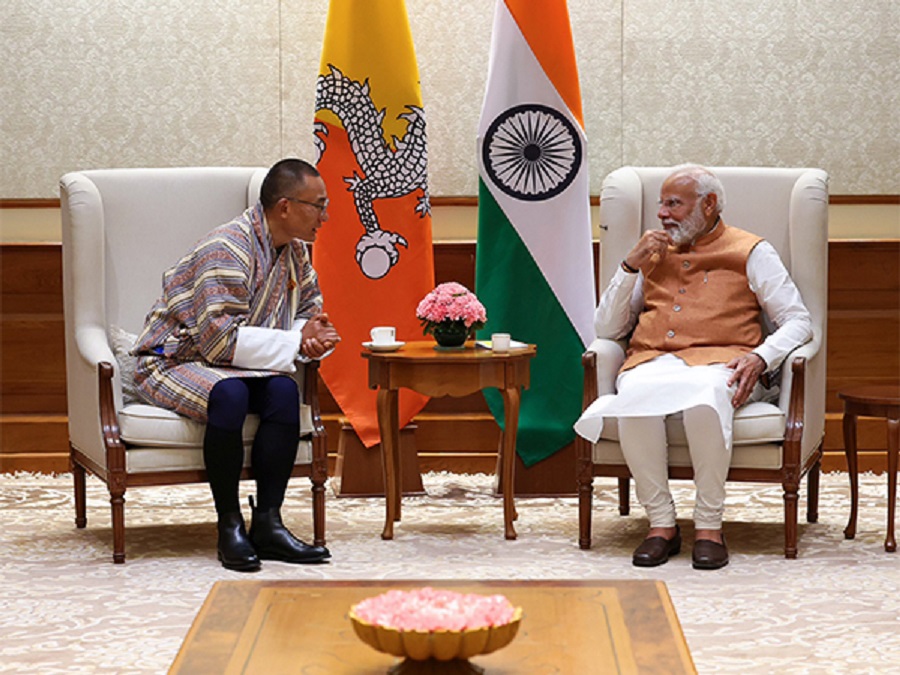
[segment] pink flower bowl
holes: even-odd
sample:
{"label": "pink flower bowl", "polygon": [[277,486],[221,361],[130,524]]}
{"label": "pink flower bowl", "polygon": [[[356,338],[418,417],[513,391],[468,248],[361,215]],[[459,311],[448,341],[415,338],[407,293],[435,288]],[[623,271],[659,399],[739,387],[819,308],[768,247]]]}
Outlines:
{"label": "pink flower bowl", "polygon": [[[504,596],[483,596],[424,588],[411,591],[393,591],[362,601],[350,609],[349,616],[356,635],[364,642],[378,651],[416,661],[434,659],[439,661],[464,660],[475,656],[488,654],[508,645],[517,634],[522,616],[522,607],[514,608]],[[442,623],[453,627],[441,628]]]}

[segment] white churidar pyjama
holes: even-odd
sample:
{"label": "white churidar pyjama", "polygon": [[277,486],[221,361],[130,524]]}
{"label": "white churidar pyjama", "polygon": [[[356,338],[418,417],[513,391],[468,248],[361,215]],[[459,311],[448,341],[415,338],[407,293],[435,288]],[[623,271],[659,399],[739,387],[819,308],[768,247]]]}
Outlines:
{"label": "white churidar pyjama", "polygon": [[691,456],[697,492],[694,516],[697,529],[720,529],[724,510],[725,482],[731,458],[733,414],[732,399],[736,386],[726,384],[733,372],[723,364],[691,367],[673,355],[664,355],[619,374],[617,381],[617,394],[601,396],[590,405],[575,425],[576,432],[594,442],[601,436],[604,417],[618,417],[620,444],[630,471],[635,480],[637,496],[647,512],[651,527],[671,527],[675,525],[676,511],[668,484],[667,443],[664,422],[666,416],[681,413]]}

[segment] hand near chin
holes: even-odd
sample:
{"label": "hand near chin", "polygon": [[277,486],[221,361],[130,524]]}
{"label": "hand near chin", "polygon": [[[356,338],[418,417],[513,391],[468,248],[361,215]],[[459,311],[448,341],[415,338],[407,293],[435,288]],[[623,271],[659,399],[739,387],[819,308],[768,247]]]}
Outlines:
{"label": "hand near chin", "polygon": [[664,230],[648,230],[641,238],[625,258],[626,264],[635,269],[641,269],[658,264],[667,255],[669,248],[673,243],[668,233]]}

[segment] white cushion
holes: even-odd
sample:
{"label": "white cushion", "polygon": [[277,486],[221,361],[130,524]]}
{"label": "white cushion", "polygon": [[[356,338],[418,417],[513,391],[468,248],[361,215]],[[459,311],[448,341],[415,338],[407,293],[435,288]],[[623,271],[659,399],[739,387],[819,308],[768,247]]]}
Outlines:
{"label": "white cushion", "polygon": [[[121,438],[128,444],[126,455],[127,470],[138,472],[188,470],[204,469],[202,453],[204,425],[168,410],[151,405],[138,403],[125,406],[118,414]],[[245,453],[244,466],[250,466],[250,447],[259,424],[258,415],[248,415],[242,431]],[[299,442],[295,465],[310,464],[312,460],[312,444],[307,438]],[[311,430],[311,412],[309,406],[303,405],[301,409],[301,430]]]}
{"label": "white cushion", "polygon": [[[735,446],[732,455],[731,468],[770,469],[776,470],[782,467],[782,448],[781,444],[769,443],[771,444],[747,445]],[[626,464],[618,442],[605,441],[601,439],[593,448],[592,456],[594,464],[622,465]],[[692,465],[687,445],[674,445],[669,447],[669,466],[688,467]]]}
{"label": "white cushion", "polygon": [[[204,425],[180,415],[172,411],[151,405],[138,403],[127,405],[118,413],[121,437],[126,443],[149,447],[173,447],[177,448],[202,447],[204,432]],[[245,444],[251,443],[259,424],[258,416],[249,414],[243,428],[242,436]]]}
{"label": "white cushion", "polygon": [[[118,414],[121,437],[126,443],[150,447],[202,447],[204,432],[204,425],[166,409],[143,403],[127,404]],[[251,444],[259,424],[258,416],[252,414],[247,417],[241,434],[245,445]],[[312,420],[311,407],[301,404],[301,433],[308,433],[312,428]]]}
{"label": "white cushion", "polygon": [[[135,447],[128,447],[126,454],[126,470],[131,473],[165,472],[169,471],[200,470],[204,468],[202,449],[198,447],[185,448]],[[309,465],[312,461],[312,443],[307,440],[301,440],[298,445],[298,451],[295,465]],[[249,446],[245,446],[243,466],[250,466],[250,456],[251,450]]]}
{"label": "white cushion", "polygon": [[767,443],[783,443],[786,423],[786,415],[779,407],[771,403],[755,402],[746,405],[736,411],[734,419],[733,434],[734,447]]}
{"label": "white cushion", "polygon": [[[744,406],[735,413],[733,431],[733,452],[731,466],[737,468],[780,468],[781,464],[783,438],[785,426],[785,414],[775,404],[755,402]],[[593,448],[593,462],[601,464],[625,464],[624,458],[618,444],[619,438],[617,418],[605,418],[601,439]],[[669,442],[669,464],[673,466],[691,466],[681,413],[666,418],[666,431]]]}
{"label": "white cushion", "polygon": [[[767,443],[779,443],[783,441],[785,426],[785,414],[775,405],[762,402],[754,402],[744,406],[735,412],[733,431],[733,445],[736,447],[744,445],[755,445]],[[666,433],[670,446],[687,446],[687,441],[682,422],[682,415],[679,413],[666,417]],[[604,418],[604,425],[601,439],[619,442],[617,418]]]}

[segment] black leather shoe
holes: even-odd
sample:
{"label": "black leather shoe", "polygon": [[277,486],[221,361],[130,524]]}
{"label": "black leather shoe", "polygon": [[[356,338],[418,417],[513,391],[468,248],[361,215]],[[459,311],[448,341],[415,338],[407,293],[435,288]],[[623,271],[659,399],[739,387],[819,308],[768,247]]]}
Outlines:
{"label": "black leather shoe", "polygon": [[219,560],[226,569],[238,571],[250,572],[259,570],[261,566],[260,560],[247,535],[243,518],[240,512],[236,511],[219,515],[217,524],[218,534],[217,554]]}
{"label": "black leather shoe", "polygon": [[656,536],[646,538],[634,552],[633,557],[633,565],[640,567],[654,567],[666,563],[670,557],[679,553],[681,548],[682,540],[680,528],[676,525],[676,534],[672,539]]}
{"label": "black leather shoe", "polygon": [[719,569],[727,565],[729,561],[728,550],[723,536],[723,543],[719,543],[709,540],[698,540],[694,543],[692,555],[693,569],[714,570]]}
{"label": "black leather shoe", "polygon": [[323,562],[332,556],[326,547],[308,545],[294,536],[284,525],[278,507],[265,510],[255,508],[252,496],[250,502],[252,510],[252,517],[250,531],[250,538],[260,558],[264,560],[275,560],[291,563],[306,564]]}

